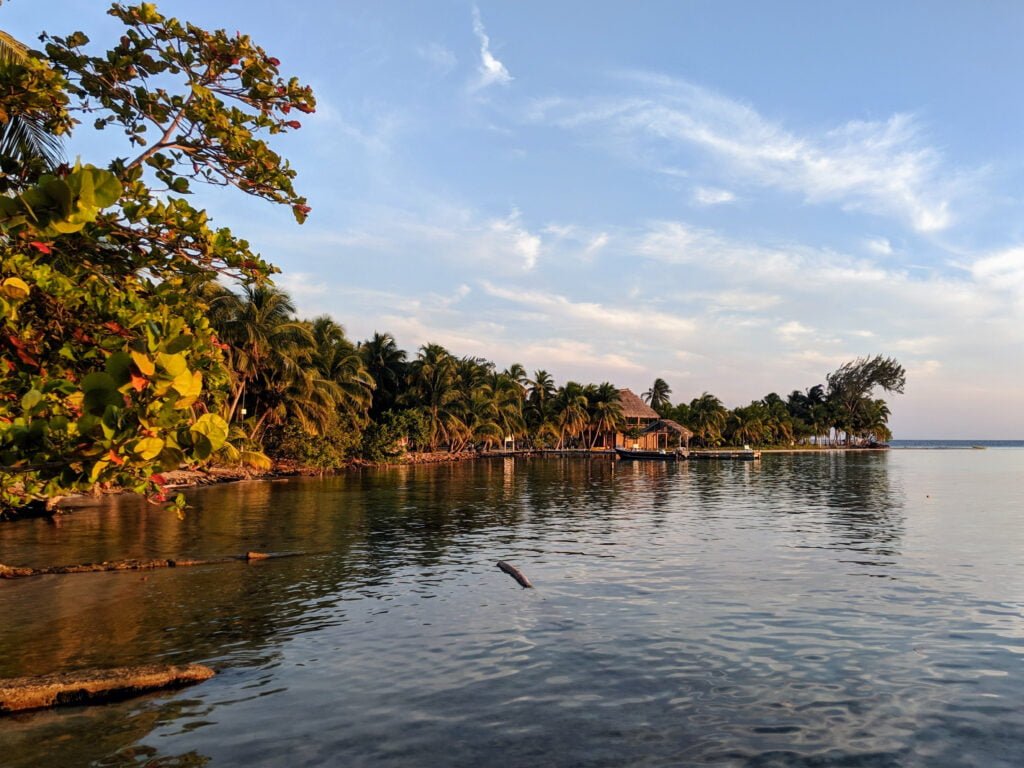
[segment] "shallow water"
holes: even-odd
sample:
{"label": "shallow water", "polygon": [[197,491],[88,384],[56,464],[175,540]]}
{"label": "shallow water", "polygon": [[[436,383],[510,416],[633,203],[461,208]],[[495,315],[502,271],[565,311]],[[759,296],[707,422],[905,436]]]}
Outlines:
{"label": "shallow water", "polygon": [[[480,766],[681,766],[1020,766],[1024,752],[1024,450],[766,456],[759,462],[635,463],[577,459],[500,460],[376,471],[336,478],[238,484],[193,491],[186,520],[124,497],[52,522],[34,521],[0,526],[0,562],[37,566],[132,557],[209,557],[248,550],[305,551],[299,558],[154,571],[41,577],[0,583],[0,676],[156,661],[210,663],[219,676],[197,687],[107,706],[36,713],[0,720],[0,763],[6,766]],[[538,588],[525,591],[493,565],[501,558],[517,563]]]}

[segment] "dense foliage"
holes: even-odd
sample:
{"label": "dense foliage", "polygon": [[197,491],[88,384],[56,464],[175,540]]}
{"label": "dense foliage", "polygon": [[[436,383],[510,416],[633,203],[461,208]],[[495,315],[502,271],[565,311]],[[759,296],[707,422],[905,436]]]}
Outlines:
{"label": "dense foliage", "polygon": [[[264,287],[221,296],[211,317],[219,336],[229,344],[228,359],[233,362],[234,404],[231,414],[253,440],[261,441],[271,454],[320,467],[337,466],[354,457],[382,461],[408,451],[454,451],[498,448],[510,442],[518,447],[593,448],[604,433],[625,428],[617,389],[612,383],[586,384],[570,381],[558,387],[548,372],[537,370],[531,378],[519,363],[500,371],[494,363],[477,357],[459,357],[438,344],[424,344],[412,358],[385,332],[357,344],[347,339],[342,328],[326,317],[300,321],[288,296],[276,288]],[[887,403],[873,396],[875,390],[902,393],[906,374],[894,359],[879,356],[851,361],[827,376],[826,383],[791,392],[785,399],[774,393],[731,410],[708,392],[673,406],[670,386],[658,377],[644,397],[658,413],[691,428],[699,445],[872,444],[890,439]]]}
{"label": "dense foliage", "polygon": [[[0,139],[4,152],[0,182],[0,405],[0,511],[109,482],[163,498],[161,470],[207,461],[217,453],[232,458],[261,458],[240,442],[232,445],[227,411],[234,377],[208,319],[207,295],[218,278],[227,276],[258,285],[273,269],[228,230],[212,228],[208,214],[184,198],[194,181],[224,185],[290,207],[300,222],[310,209],[292,187],[294,172],[270,147],[265,137],[300,127],[291,112],[310,112],[315,104],[308,88],[278,75],[278,63],[244,35],[207,31],[161,15],[152,4],[113,5],[109,13],[126,26],[117,46],[95,56],[84,33],[42,38],[46,51],[35,52],[4,35],[0,42]],[[59,140],[86,119],[97,129],[120,128],[135,158],[114,157],[102,167],[61,165]]]}

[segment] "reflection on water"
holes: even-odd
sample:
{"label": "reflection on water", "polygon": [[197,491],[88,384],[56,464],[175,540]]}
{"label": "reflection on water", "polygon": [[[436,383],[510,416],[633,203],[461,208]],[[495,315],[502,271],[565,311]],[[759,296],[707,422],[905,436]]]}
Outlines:
{"label": "reflection on water", "polygon": [[[212,663],[221,674],[199,687],[108,706],[28,714],[0,721],[0,753],[10,766],[387,765],[845,765],[1017,765],[1024,750],[1024,492],[1021,487],[1024,451],[906,453],[783,455],[752,462],[654,463],[575,459],[501,460],[388,469],[319,480],[237,484],[194,491],[185,521],[129,498],[112,499],[63,519],[0,526],[0,562],[35,566],[134,557],[213,557],[252,549],[306,552],[299,558],[156,571],[43,577],[0,584],[0,676],[154,661]],[[500,558],[516,562],[538,587],[524,591],[493,565]]]}

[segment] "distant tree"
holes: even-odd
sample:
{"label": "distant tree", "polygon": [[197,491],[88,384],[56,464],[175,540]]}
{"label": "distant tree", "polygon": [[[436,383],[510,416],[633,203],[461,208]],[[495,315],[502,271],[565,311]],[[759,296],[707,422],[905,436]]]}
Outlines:
{"label": "distant tree", "polygon": [[689,407],[690,415],[689,426],[705,446],[716,446],[721,444],[729,412],[718,398],[706,392],[691,402]]}
{"label": "distant tree", "polygon": [[372,338],[359,344],[358,350],[368,372],[374,381],[375,385],[371,410],[371,418],[378,419],[381,415],[395,406],[407,373],[406,352],[399,348],[392,334],[375,332]]}
{"label": "distant tree", "polygon": [[845,364],[827,376],[827,398],[833,409],[834,427],[847,434],[847,440],[863,431],[863,425],[871,420],[870,415],[874,407],[871,395],[874,390],[879,388],[886,392],[903,394],[906,379],[905,370],[894,358],[877,355],[873,357],[858,358]]}

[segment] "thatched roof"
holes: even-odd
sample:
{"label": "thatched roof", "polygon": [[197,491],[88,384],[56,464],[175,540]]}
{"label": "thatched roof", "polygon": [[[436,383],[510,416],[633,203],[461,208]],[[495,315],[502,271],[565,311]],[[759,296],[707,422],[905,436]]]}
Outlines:
{"label": "thatched roof", "polygon": [[675,421],[668,419],[661,419],[649,425],[643,430],[643,434],[647,434],[657,432],[670,432],[681,436],[688,440],[693,437],[692,431]]}
{"label": "thatched roof", "polygon": [[659,415],[638,396],[628,388],[626,389],[620,389],[618,394],[622,412],[622,416],[627,419],[658,419]]}

